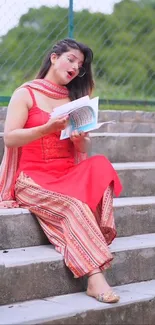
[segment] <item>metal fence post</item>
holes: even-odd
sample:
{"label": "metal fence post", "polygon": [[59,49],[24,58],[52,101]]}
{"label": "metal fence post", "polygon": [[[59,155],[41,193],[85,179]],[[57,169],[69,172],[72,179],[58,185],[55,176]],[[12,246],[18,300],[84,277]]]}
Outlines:
{"label": "metal fence post", "polygon": [[73,4],[73,0],[69,0],[69,15],[68,19],[69,17],[68,22],[68,32],[69,38],[73,38],[74,30],[74,20],[73,22],[74,18]]}

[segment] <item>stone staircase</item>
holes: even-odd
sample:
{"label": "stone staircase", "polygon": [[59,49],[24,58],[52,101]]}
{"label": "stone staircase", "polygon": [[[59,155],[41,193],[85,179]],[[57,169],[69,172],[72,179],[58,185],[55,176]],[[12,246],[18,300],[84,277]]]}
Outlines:
{"label": "stone staircase", "polygon": [[[124,188],[121,198],[114,198],[114,207],[118,236],[110,247],[114,257],[112,268],[105,273],[110,284],[115,287],[115,291],[121,296],[120,302],[114,305],[99,303],[94,299],[86,296],[84,292],[86,285],[86,279],[74,280],[71,273],[65,266],[62,258],[47,241],[34,216],[24,209],[18,209],[0,210],[0,325],[21,325],[25,324],[36,325],[75,325],[155,325],[155,148],[155,134],[148,128],[148,133],[141,132],[137,133],[115,133],[98,133],[92,134],[92,154],[104,154],[110,159],[120,175]],[[2,148],[3,142],[1,133],[0,144],[0,152],[2,157]]]}

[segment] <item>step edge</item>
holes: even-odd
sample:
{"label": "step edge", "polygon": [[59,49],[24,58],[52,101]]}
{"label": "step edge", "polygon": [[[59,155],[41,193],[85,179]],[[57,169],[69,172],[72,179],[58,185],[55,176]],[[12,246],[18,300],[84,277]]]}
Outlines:
{"label": "step edge", "polygon": [[19,215],[30,214],[28,213],[32,214],[31,213],[28,209],[20,208],[9,208],[7,209],[3,208],[5,209],[0,208],[0,217],[5,216],[9,216],[13,214],[13,216]]}
{"label": "step edge", "polygon": [[154,170],[155,168],[155,162],[120,162],[122,163],[118,162],[120,163],[112,163],[113,167],[118,171],[125,170],[138,170],[136,169],[141,170]]}
{"label": "step edge", "polygon": [[[125,300],[114,305],[102,304],[98,302],[84,293],[77,293],[65,295],[46,298],[44,299],[32,300],[20,303],[11,304],[0,307],[0,311],[2,316],[2,312],[7,314],[6,318],[1,319],[0,324],[1,325],[21,325],[21,320],[23,325],[28,324],[32,325],[39,321],[41,325],[41,323],[65,318],[72,317],[79,314],[93,310],[96,311],[116,308],[122,306],[127,306],[131,304],[135,304],[139,302],[145,301],[149,301],[155,298],[155,290],[153,289],[155,286],[155,280],[149,280],[151,281],[140,282],[118,286],[114,287],[115,291]],[[36,309],[41,311],[40,318],[32,317],[32,315],[36,315]],[[13,322],[13,315],[17,314],[18,309],[18,320],[15,320],[16,323]],[[24,315],[30,315],[30,318],[24,321],[23,320]],[[21,315],[19,320],[19,312],[25,311],[25,314]],[[28,308],[32,311],[28,313]],[[11,324],[7,321],[11,319]],[[10,306],[15,308],[9,309]],[[41,304],[42,308],[39,308]],[[152,288],[150,291],[150,287]]]}
{"label": "step edge", "polygon": [[115,208],[118,207],[136,206],[154,205],[155,203],[155,196],[140,196],[138,197],[126,197],[114,198],[113,201],[113,205]]}
{"label": "step edge", "polygon": [[94,138],[95,137],[115,137],[119,138],[123,137],[121,138],[129,137],[133,138],[134,137],[138,138],[138,137],[142,138],[141,137],[149,138],[147,137],[151,138],[150,137],[154,138],[155,137],[155,133],[138,133],[122,132],[117,132],[119,133],[115,132],[91,132],[90,135],[90,137]]}
{"label": "step edge", "polygon": [[[90,137],[119,137],[117,138],[124,137],[132,137],[130,138],[134,137],[138,138],[139,137],[146,137],[144,138],[149,137],[150,139],[150,137],[154,138],[155,137],[155,133],[150,133],[150,132],[148,133],[144,132],[146,133],[137,132],[133,133],[135,132],[90,132]],[[3,138],[4,136],[4,132],[0,132],[0,137]]]}
{"label": "step edge", "polygon": [[[58,262],[62,262],[63,260],[63,256],[55,250],[53,246],[49,244],[50,245],[44,245],[27,247],[11,249],[3,250],[0,251],[1,262],[0,263],[1,266],[5,266],[6,268],[20,266],[28,265],[35,262],[36,263],[44,263],[49,262],[53,263]],[[148,233],[150,234],[135,235],[123,237],[117,237],[114,241],[109,247],[111,252],[114,253],[130,251],[147,249],[151,248],[155,248],[155,233]],[[131,241],[136,240],[136,244],[132,248],[129,243],[128,246],[122,244],[122,242],[126,242],[128,241],[133,242]],[[22,250],[26,251],[26,255],[24,259],[22,254],[21,258],[19,254]],[[13,253],[10,258],[6,254],[10,253],[8,252]],[[18,259],[15,260],[15,257],[18,252]],[[2,252],[6,251],[9,253],[4,253]],[[39,253],[37,254],[39,255],[35,255],[35,252]]]}
{"label": "step edge", "polygon": [[[126,197],[114,198],[114,207],[134,206],[145,205],[151,205],[155,204],[155,196],[138,196],[136,197]],[[33,214],[27,209],[21,208],[17,208],[1,209],[0,207],[0,218],[2,217],[9,216],[13,216],[18,215],[16,216],[27,214]],[[142,202],[137,203],[136,200],[142,200]]]}

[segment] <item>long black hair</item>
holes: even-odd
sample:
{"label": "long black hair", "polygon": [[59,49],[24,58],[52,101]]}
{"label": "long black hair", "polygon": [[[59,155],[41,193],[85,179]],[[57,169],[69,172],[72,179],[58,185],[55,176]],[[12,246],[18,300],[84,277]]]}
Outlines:
{"label": "long black hair", "polygon": [[83,67],[84,67],[86,72],[84,76],[82,77],[75,77],[71,82],[66,85],[69,91],[69,96],[71,100],[74,100],[86,95],[90,95],[94,86],[94,84],[92,74],[91,65],[93,58],[93,53],[91,49],[87,46],[81,43],[69,38],[65,38],[67,39],[60,40],[57,44],[56,43],[46,56],[38,73],[36,77],[43,80],[51,66],[51,54],[55,52],[57,56],[62,56],[60,55],[66,52],[67,52],[71,49],[75,49],[80,51],[83,53],[84,57]]}

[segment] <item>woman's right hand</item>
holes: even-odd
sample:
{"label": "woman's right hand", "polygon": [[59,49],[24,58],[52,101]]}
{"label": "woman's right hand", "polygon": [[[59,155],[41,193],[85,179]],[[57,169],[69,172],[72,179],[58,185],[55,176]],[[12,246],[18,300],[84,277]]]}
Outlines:
{"label": "woman's right hand", "polygon": [[43,136],[51,133],[59,132],[63,130],[67,127],[69,117],[67,116],[62,116],[64,117],[50,118],[47,123],[42,126],[42,132]]}

